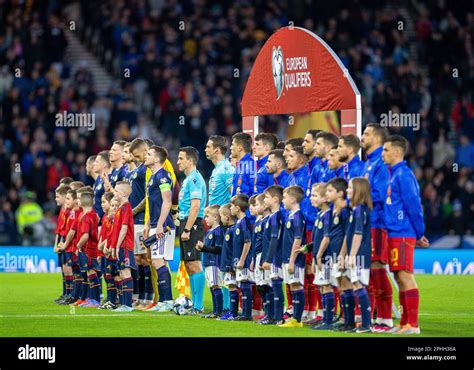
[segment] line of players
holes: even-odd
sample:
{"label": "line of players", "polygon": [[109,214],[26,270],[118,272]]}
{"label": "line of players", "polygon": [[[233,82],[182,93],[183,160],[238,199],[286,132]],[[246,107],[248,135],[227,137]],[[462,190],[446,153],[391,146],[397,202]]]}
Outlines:
{"label": "line of players", "polygon": [[[413,276],[413,250],[415,243],[426,246],[427,242],[423,235],[424,228],[422,213],[419,198],[419,190],[415,179],[409,168],[403,160],[407,147],[406,140],[398,136],[394,136],[384,145],[385,162],[392,167],[392,176],[389,175],[388,167],[382,161],[382,147],[387,137],[386,131],[377,124],[369,124],[364,132],[362,143],[368,156],[368,162],[362,162],[357,154],[360,147],[360,142],[356,135],[346,135],[339,139],[333,134],[311,130],[307,134],[304,139],[291,139],[283,144],[277,142],[272,134],[259,134],[255,139],[254,154],[259,160],[255,163],[251,156],[252,148],[251,136],[242,133],[234,135],[231,148],[231,159],[235,161],[236,169],[233,179],[232,193],[234,197],[229,205],[221,206],[217,215],[215,207],[210,207],[206,213],[206,220],[211,228],[212,222],[208,213],[214,208],[214,218],[218,218],[223,225],[228,225],[233,217],[238,216],[240,211],[248,216],[248,231],[254,226],[251,240],[259,234],[257,230],[263,228],[255,221],[255,216],[261,216],[253,210],[252,202],[257,202],[258,197],[247,198],[250,194],[263,194],[267,191],[276,191],[275,183],[285,188],[291,187],[293,195],[289,197],[299,204],[302,216],[299,218],[306,223],[304,236],[308,241],[313,239],[318,233],[312,233],[314,224],[318,228],[321,224],[321,220],[315,218],[317,214],[319,218],[316,200],[317,196],[312,194],[312,190],[317,191],[315,184],[323,188],[323,183],[330,181],[334,178],[344,178],[347,188],[347,180],[363,176],[369,180],[374,208],[373,212],[364,213],[366,223],[370,213],[371,235],[365,237],[364,241],[372,244],[371,258],[362,258],[365,264],[370,260],[370,283],[365,276],[361,286],[368,286],[371,297],[375,296],[377,310],[376,331],[385,331],[390,330],[404,333],[419,332],[417,321],[418,293]],[[171,299],[162,299],[162,297],[171,298],[170,294],[166,293],[171,287],[169,272],[166,267],[166,274],[165,283],[160,292],[160,306],[151,302],[152,290],[150,282],[152,273],[157,270],[158,274],[165,276],[165,263],[169,256],[171,242],[160,243],[159,249],[163,252],[151,259],[154,269],[150,269],[150,259],[142,257],[146,254],[139,250],[141,243],[137,243],[137,237],[142,234],[146,236],[152,227],[160,226],[159,235],[168,235],[167,240],[174,239],[174,222],[170,221],[168,209],[171,210],[169,199],[174,185],[179,185],[168,176],[160,177],[160,181],[166,178],[165,191],[159,190],[158,194],[159,202],[151,207],[154,214],[152,222],[142,222],[147,225],[137,229],[137,219],[135,216],[134,238],[135,258],[141,273],[139,278],[132,279],[140,282],[133,285],[141,287],[139,304],[145,308],[158,310],[165,309],[170,309]],[[321,271],[322,254],[314,262],[310,252],[307,256],[303,274],[298,270],[298,279],[304,278],[302,283],[299,279],[298,284],[287,279],[290,288],[287,294],[289,306],[298,307],[295,313],[296,318],[286,324],[292,326],[298,326],[302,319],[299,315],[300,305],[302,301],[306,303],[306,322],[313,325],[323,323],[329,325],[327,304],[331,304],[331,299],[327,299],[327,283],[321,289],[321,284],[313,285],[318,282],[318,276],[314,276],[314,272]],[[262,271],[257,265],[255,249],[251,246],[258,244],[245,240],[244,259],[235,257],[224,279],[224,283],[229,286],[231,299],[231,310],[221,318],[235,316],[235,300],[238,284],[242,293],[243,313],[242,317],[249,319],[248,302],[252,301],[251,287],[254,280],[249,278],[245,280],[246,273],[250,273],[254,270],[256,277],[271,268],[275,261],[278,269],[278,258],[274,261],[276,245],[269,249],[273,255],[271,260],[261,263]],[[94,160],[94,169],[88,172],[94,174],[101,174],[97,178],[94,187],[94,200],[100,199],[104,203],[99,191],[102,186],[111,190],[114,182],[118,180],[120,176],[125,177],[126,169],[121,158],[127,159],[127,155],[122,154],[125,143],[115,142],[110,152],[110,163],[113,170],[108,169],[107,162],[104,158],[104,153],[98,155]],[[384,264],[388,261],[389,243],[390,245],[390,262],[400,288],[400,301],[404,309],[400,327],[392,328],[391,313],[391,286],[385,271]],[[119,264],[118,270],[123,266],[124,273],[118,276],[116,271],[114,278],[107,280],[107,271],[114,269],[104,266],[107,283],[111,280],[116,287],[122,287],[116,291],[130,291],[129,276],[135,269],[130,270],[130,254],[127,254]],[[144,161],[144,153],[149,153],[149,145],[144,140],[136,139],[130,144],[129,157]],[[347,306],[351,312],[354,300],[352,289],[343,284],[342,279],[340,287],[343,291],[341,298],[344,312]],[[150,208],[148,199],[146,195],[143,199],[135,202],[132,213],[136,216],[143,212],[145,217],[150,217]],[[206,251],[206,243],[210,235],[206,235],[205,243],[198,243],[197,248],[203,248],[204,254],[204,266],[209,267],[216,265],[215,252]],[[90,287],[97,286],[93,268],[87,270],[90,274],[76,272],[72,274],[74,281],[82,279],[84,286],[88,286],[84,281],[91,281]],[[155,172],[162,169],[163,163],[166,159],[166,151],[162,150],[165,154],[160,156],[158,152],[152,153],[150,157],[155,157]],[[276,285],[278,293],[274,299],[279,304],[283,305],[283,296],[278,288],[283,272],[275,271],[278,276]],[[272,294],[265,293],[262,284],[257,283],[268,313],[270,307],[268,297]],[[290,253],[294,260],[301,261],[301,257],[309,247],[303,250],[296,249]],[[209,284],[214,287],[219,274],[205,272]],[[57,249],[67,250],[69,235],[64,235],[64,231],[59,231],[59,235],[66,239],[66,243],[59,243]],[[351,314],[344,313],[344,329],[352,329]],[[138,176],[150,177],[150,165],[142,167],[144,163],[137,166],[142,168]],[[108,196],[112,202],[123,207],[120,196],[114,188],[114,197]],[[134,188],[132,179],[130,189],[123,190],[122,194],[138,194]],[[69,261],[65,265],[65,282],[70,281]],[[110,247],[101,249],[111,256],[120,259],[120,253],[109,252]],[[276,318],[266,317],[263,323],[269,322],[282,324],[277,316]],[[315,300],[319,301],[317,305],[320,311],[318,317],[310,317],[315,310]],[[303,193],[301,200],[294,194],[298,189],[290,185],[297,185]],[[126,303],[119,308],[124,311],[123,306],[130,307],[127,293],[119,295],[126,298]],[[166,194],[167,201],[164,212],[161,211],[163,203],[162,194]],[[280,220],[282,225],[286,224],[286,214],[292,212],[286,211],[281,213],[284,217]],[[245,208],[242,194],[246,194],[248,207],[252,215]],[[340,217],[331,217],[332,223],[341,225]],[[243,268],[241,264],[252,260],[254,265]],[[345,190],[341,184],[336,193],[345,195]],[[334,285],[333,292],[336,300],[339,294],[338,289]],[[214,315],[219,316],[219,303],[214,308]],[[363,321],[361,330],[367,330],[368,326]],[[301,299],[300,285],[304,287],[303,299]],[[236,281],[232,281],[232,271],[236,272]],[[130,251],[131,245],[125,245],[122,249]],[[111,204],[109,213],[113,214],[115,208]],[[98,305],[94,294],[92,305]],[[262,198],[259,205],[255,208],[263,208]],[[280,306],[274,305],[279,316]],[[319,243],[313,246],[313,251],[316,252]],[[219,265],[226,259],[221,255]],[[336,207],[332,204],[332,216]],[[407,318],[410,312],[414,318]],[[278,145],[284,149],[274,149]],[[240,206],[232,206],[236,201]],[[368,202],[364,206],[370,210]],[[374,307],[373,299],[371,299],[371,307]],[[149,184],[149,178],[143,184]],[[278,199],[278,195],[273,195],[274,199]],[[143,280],[149,283],[139,284]],[[63,192],[59,187],[57,193]],[[280,231],[279,239],[284,233]],[[280,203],[284,199],[282,193]],[[361,311],[363,320],[365,313]],[[117,184],[126,187],[124,183]],[[109,306],[115,303],[109,301]],[[128,159],[129,164],[134,161]],[[303,243],[301,237],[300,248]],[[289,270],[285,274],[289,277]],[[66,287],[72,285],[65,283]],[[396,202],[391,201],[396,197]],[[67,207],[71,207],[70,201]],[[166,220],[166,226],[162,220]],[[341,268],[333,270],[341,271]],[[168,255],[164,252],[166,248]],[[409,198],[409,202],[404,201]],[[387,229],[389,234],[387,239]],[[107,236],[103,237],[108,240]]]}
{"label": "line of players", "polygon": [[[214,296],[215,311],[207,317],[243,320],[251,320],[251,288],[255,282],[266,305],[266,316],[259,322],[265,324],[278,324],[284,327],[300,327],[305,303],[311,299],[312,293],[321,293],[322,317],[311,318],[305,322],[318,330],[330,330],[390,332],[397,334],[419,334],[418,322],[419,293],[413,274],[414,246],[428,246],[428,241],[424,235],[424,224],[418,184],[414,175],[404,160],[408,147],[407,140],[397,134],[389,137],[386,130],[378,124],[368,124],[361,143],[356,135],[346,135],[339,138],[332,134],[310,129],[304,139],[291,139],[282,144],[277,144],[272,134],[256,135],[253,153],[258,158],[256,171],[252,173],[253,164],[251,138],[242,132],[233,136],[231,156],[236,168],[233,184],[233,199],[217,211],[216,207],[208,207],[206,216],[211,229],[221,223],[224,227],[234,225],[235,232],[225,230],[219,266],[225,273],[222,283],[231,290],[230,311],[221,316],[220,305]],[[220,284],[215,258],[207,255],[216,254],[215,235],[211,233],[196,247],[203,250],[208,284],[217,290]],[[403,310],[400,324],[393,328],[392,313],[392,289],[385,267],[389,262],[399,288],[399,298]],[[287,283],[288,304],[294,306],[293,319],[285,323],[282,311],[284,295],[280,287],[283,282]],[[301,238],[295,236],[292,214],[296,209],[305,224]],[[344,320],[334,326],[332,310],[339,295]],[[261,230],[272,226],[272,222],[259,223],[265,212],[273,214],[273,238]],[[355,329],[354,315],[358,307],[363,320],[359,328]],[[237,315],[238,287],[242,294],[242,315]],[[369,159],[364,163],[357,154],[362,145]],[[302,254],[308,255],[301,271],[295,267],[296,260],[301,266]],[[375,305],[377,311],[376,326],[371,325]],[[324,201],[329,203],[329,212],[321,213]],[[261,244],[269,253],[258,253]],[[314,243],[302,248],[305,239]],[[267,208],[260,215],[255,209]],[[283,201],[284,193],[292,201]],[[232,247],[225,240],[233,238]],[[277,145],[281,145],[284,149],[274,150]]]}
{"label": "line of players", "polygon": [[[176,209],[176,198],[172,194],[179,188],[165,149],[141,139],[136,139],[130,143],[115,141],[110,151],[103,151],[87,160],[87,173],[95,178],[94,188],[68,178],[62,179],[56,191],[56,200],[61,209],[56,230],[55,248],[63,274],[63,295],[55,301],[60,304],[73,304],[83,307],[94,307],[110,309],[116,312],[129,312],[133,309],[149,309],[155,311],[169,311],[173,306],[171,276],[166,262],[173,259],[175,232],[175,223],[172,216]],[[153,246],[148,254],[141,240],[155,234],[162,236]],[[107,287],[107,297],[104,304],[100,305],[101,277],[105,279]],[[160,303],[153,300],[155,295],[160,296]]]}

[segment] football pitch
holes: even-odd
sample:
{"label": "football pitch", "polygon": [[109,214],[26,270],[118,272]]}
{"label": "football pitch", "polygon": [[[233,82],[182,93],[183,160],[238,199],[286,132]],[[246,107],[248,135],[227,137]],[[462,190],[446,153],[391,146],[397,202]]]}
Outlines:
{"label": "football pitch", "polygon": [[[250,322],[232,322],[212,320],[194,316],[178,316],[171,312],[167,313],[144,312],[118,313],[98,309],[63,306],[57,305],[52,301],[60,295],[60,274],[50,274],[0,273],[0,337],[7,337],[318,337],[370,336],[393,337],[389,334],[366,334],[362,335],[315,331],[308,328],[287,329],[267,326],[263,327]],[[422,336],[439,337],[463,337],[474,336],[474,277],[457,275],[416,275],[420,291],[420,314],[419,318]],[[211,295],[206,287],[205,306],[207,313],[211,308]],[[395,302],[398,306],[398,297],[395,293]]]}

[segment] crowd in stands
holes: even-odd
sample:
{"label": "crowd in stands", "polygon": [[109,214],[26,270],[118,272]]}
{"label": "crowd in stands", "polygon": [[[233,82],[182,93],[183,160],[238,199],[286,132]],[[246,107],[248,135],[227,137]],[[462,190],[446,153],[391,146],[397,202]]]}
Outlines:
{"label": "crowd in stands", "polygon": [[[104,97],[98,94],[93,76],[87,64],[66,58],[68,22],[64,9],[68,2],[0,0],[0,188],[0,244],[30,244],[18,212],[25,203],[41,205],[45,231],[57,212],[53,190],[62,176],[70,176],[90,184],[92,180],[85,174],[85,161],[88,156],[110,147],[112,140],[148,137],[168,148],[192,145],[203,151],[206,138],[213,134],[231,135],[239,130],[241,122],[240,103],[245,84],[256,56],[266,40],[279,28],[293,22],[318,34],[334,49],[350,72],[362,94],[364,122],[380,121],[380,114],[389,112],[419,113],[420,129],[390,127],[391,133],[401,133],[411,142],[409,161],[421,185],[428,235],[453,234],[472,234],[474,230],[474,47],[474,7],[471,1],[455,1],[405,2],[405,13],[398,2],[381,2],[372,0],[316,2],[302,0],[290,2],[239,2],[127,0],[93,2],[80,0],[81,15],[76,34],[110,72],[115,81]],[[55,114],[63,111],[96,113],[96,130],[55,127]],[[287,120],[280,117],[266,117],[261,119],[262,131],[279,133],[282,141]],[[208,176],[213,165],[202,156],[200,166]]]}

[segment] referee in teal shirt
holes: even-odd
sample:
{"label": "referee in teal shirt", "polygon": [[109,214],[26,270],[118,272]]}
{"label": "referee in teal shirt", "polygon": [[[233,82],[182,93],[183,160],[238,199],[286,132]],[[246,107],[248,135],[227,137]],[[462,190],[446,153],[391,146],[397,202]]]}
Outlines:
{"label": "referee in teal shirt", "polygon": [[204,240],[204,230],[203,223],[204,211],[206,204],[206,185],[202,176],[196,167],[199,157],[198,151],[193,147],[184,147],[179,149],[177,165],[179,170],[185,173],[186,177],[180,189],[178,202],[179,210],[178,216],[180,223],[178,234],[180,242],[180,250],[181,260],[184,261],[186,269],[190,279],[190,285],[194,306],[193,313],[198,314],[203,312],[203,300],[205,285],[205,276],[202,269],[201,256],[201,252],[195,248],[197,242]]}
{"label": "referee in teal shirt", "polygon": [[225,137],[216,135],[212,135],[209,139],[206,145],[205,152],[207,159],[211,161],[215,167],[212,172],[209,182],[209,195],[208,206],[217,205],[222,206],[230,202],[232,191],[232,186],[235,169],[225,157],[227,150],[227,141]]}

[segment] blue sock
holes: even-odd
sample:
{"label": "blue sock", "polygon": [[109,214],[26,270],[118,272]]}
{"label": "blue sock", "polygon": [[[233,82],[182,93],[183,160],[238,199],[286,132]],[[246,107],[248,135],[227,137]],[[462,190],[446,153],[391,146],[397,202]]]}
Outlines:
{"label": "blue sock", "polygon": [[88,276],[89,282],[90,282],[89,293],[89,297],[94,300],[98,302],[100,302],[100,291],[99,289],[100,285],[99,280],[97,274],[93,274]]}
{"label": "blue sock", "polygon": [[361,313],[362,321],[362,326],[367,327],[371,326],[371,310],[370,301],[366,288],[363,287],[363,288],[356,290],[355,293],[357,296]]}
{"label": "blue sock", "polygon": [[115,282],[112,276],[108,273],[106,273],[105,276],[106,281],[107,285],[107,301],[115,304],[115,303],[117,296],[117,289],[115,285]]}
{"label": "blue sock", "polygon": [[[125,304],[124,303],[123,286],[123,281],[121,280],[116,280],[117,292],[119,303],[121,305]],[[115,304],[117,302],[111,302]]]}
{"label": "blue sock", "polygon": [[130,277],[131,278],[127,278],[123,279],[123,304],[129,307],[132,307],[133,284],[133,279]]}
{"label": "blue sock", "polygon": [[229,310],[230,306],[230,298],[229,289],[226,287],[222,287],[223,301],[223,310]]}
{"label": "blue sock", "polygon": [[211,287],[210,289],[212,300],[213,313],[216,313],[216,299],[214,290]]}
{"label": "blue sock", "polygon": [[328,293],[326,293],[322,296],[325,296],[325,300],[326,306],[325,304],[326,318],[326,324],[332,324],[334,312],[334,308],[335,300],[333,291]]}
{"label": "blue sock", "polygon": [[192,299],[194,303],[194,307],[199,310],[203,310],[203,300],[205,285],[206,283],[205,276],[204,272],[200,271],[200,272],[194,274],[190,276],[190,280],[194,280],[194,294],[192,298]]}
{"label": "blue sock", "polygon": [[326,298],[325,294],[321,294],[322,305],[323,309],[323,322],[327,322],[326,319],[327,321],[326,307],[325,309],[326,305]]}
{"label": "blue sock", "polygon": [[82,286],[82,282],[83,280],[81,275],[77,274],[75,274],[74,277],[73,288],[72,295],[75,300],[77,300],[80,298]]}
{"label": "blue sock", "polygon": [[163,301],[168,301],[172,300],[172,295],[171,276],[169,270],[167,266],[162,266],[157,270],[158,278],[158,289],[160,293],[160,299],[162,294],[163,294]]}
{"label": "blue sock", "polygon": [[133,293],[134,295],[138,295],[139,293],[139,268],[138,270],[134,269],[131,269],[131,274],[133,282]]}
{"label": "blue sock", "polygon": [[304,289],[301,289],[296,291],[292,291],[293,303],[293,317],[299,322],[301,322],[302,315],[304,310],[305,300],[305,293]]}
{"label": "blue sock", "polygon": [[218,314],[222,314],[223,308],[223,298],[222,289],[220,288],[215,288],[217,289],[213,289],[213,296],[215,300],[214,311],[214,313]]}
{"label": "blue sock", "polygon": [[355,298],[354,291],[352,289],[344,291],[346,299],[345,303],[346,303],[348,320],[347,322],[351,325],[355,325]]}
{"label": "blue sock", "polygon": [[145,266],[144,267],[144,299],[149,301],[153,300],[154,296],[154,292],[153,288],[151,270],[152,266],[147,265]]}
{"label": "blue sock", "polygon": [[274,296],[274,292],[272,287],[268,286],[268,289],[266,293],[266,297],[267,307],[268,313],[267,313],[269,318],[274,319],[275,317],[275,313]]}
{"label": "blue sock", "polygon": [[81,295],[81,300],[86,300],[89,296],[89,282],[87,277],[87,273],[81,273],[83,281],[82,280]]}
{"label": "blue sock", "polygon": [[137,280],[138,284],[134,286],[134,294],[138,294],[138,299],[141,300],[145,300],[145,279],[146,279],[145,275],[144,266],[140,265],[138,265],[138,278]]}
{"label": "blue sock", "polygon": [[62,283],[63,289],[63,296],[67,294],[67,286],[66,277],[64,273],[63,269],[61,269],[62,271],[62,281],[63,285]]}
{"label": "blue sock", "polygon": [[[193,302],[194,304],[195,290],[194,275],[189,275],[188,273],[190,285],[191,300],[192,298]],[[161,295],[160,297],[160,301],[162,301],[161,299]]]}
{"label": "blue sock", "polygon": [[348,324],[349,315],[348,314],[348,307],[346,303],[346,298],[345,291],[341,291],[343,292],[340,292],[340,298],[343,312],[344,320],[344,324]]}
{"label": "blue sock", "polygon": [[237,316],[238,312],[239,298],[238,290],[231,290],[233,291],[229,291],[230,299],[230,312],[235,316]]}
{"label": "blue sock", "polygon": [[252,298],[252,284],[249,282],[242,282],[241,288],[242,290],[242,298],[243,316],[247,318],[247,319],[251,319],[252,317],[252,307],[253,303]]}
{"label": "blue sock", "polygon": [[274,295],[274,318],[276,321],[280,321],[283,319],[284,305],[284,295],[282,285],[282,280],[280,279],[275,279],[277,280],[272,280],[272,283]]}

